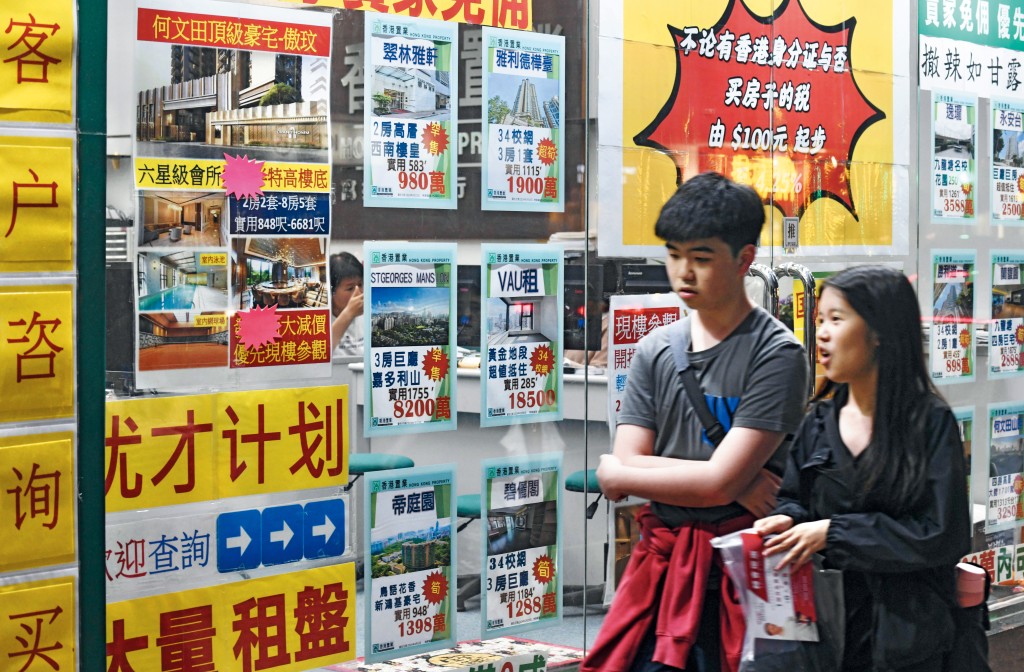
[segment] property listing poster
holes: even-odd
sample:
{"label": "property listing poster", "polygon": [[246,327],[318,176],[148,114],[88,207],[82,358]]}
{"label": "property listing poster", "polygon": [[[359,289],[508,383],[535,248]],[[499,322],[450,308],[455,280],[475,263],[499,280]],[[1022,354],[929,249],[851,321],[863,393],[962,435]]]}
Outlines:
{"label": "property listing poster", "polygon": [[1022,501],[1024,497],[1024,433],[1021,428],[1024,417],[1024,404],[1018,403],[990,405],[988,413],[989,463],[986,527],[987,532],[1014,527],[1018,521],[1024,520]]}
{"label": "property listing poster", "polygon": [[809,562],[793,572],[787,568],[781,571],[773,569],[774,560],[764,558],[764,538],[755,532],[741,532],[746,583],[745,587],[749,611],[748,622],[749,632],[758,639],[818,642],[817,618],[814,596],[814,567]]}
{"label": "property listing poster", "polygon": [[427,243],[415,244],[366,242],[364,246],[364,285],[365,297],[364,324],[369,344],[364,354],[366,376],[364,426],[366,436],[448,430],[456,429],[455,323],[456,291],[454,279],[456,244]]}
{"label": "property listing poster", "polygon": [[329,117],[331,17],[304,11],[215,2],[143,2],[137,6],[136,79],[137,100],[134,169],[137,198],[136,239],[136,326],[137,387],[192,388],[222,382],[329,376],[331,359],[328,254],[331,179]]}
{"label": "property listing poster", "polygon": [[481,386],[481,425],[485,427],[534,422],[562,420],[563,414],[563,378],[562,374],[564,313],[563,250],[559,245],[483,245],[482,250],[482,265],[485,275],[481,343],[482,363],[481,376],[486,380]]}
{"label": "property listing poster", "polygon": [[484,115],[481,193],[482,210],[519,210],[539,212],[564,212],[564,139],[561,129],[560,105],[564,98],[564,36],[484,27],[483,32],[485,67],[483,82]]}
{"label": "property listing poster", "polygon": [[363,195],[364,206],[453,209],[457,207],[457,152],[456,141],[458,81],[457,54],[458,24],[432,20],[367,13],[365,24],[365,40],[364,167],[366,184]]}
{"label": "property listing poster", "polygon": [[562,470],[560,454],[542,454],[520,458],[488,460],[483,463],[483,492],[485,508],[482,519],[485,523],[481,582],[482,588],[481,627],[485,639],[521,630],[534,629],[561,619],[562,579],[562,564],[560,519]]}
{"label": "property listing poster", "polygon": [[371,663],[447,647],[455,643],[455,636],[456,546],[453,542],[452,523],[455,519],[454,472],[452,466],[432,466],[427,468],[405,469],[375,473],[368,478],[363,506],[369,521],[364,527],[365,564],[370,577],[366,593],[366,662]]}
{"label": "property listing poster", "polygon": [[959,94],[935,92],[932,107],[932,183],[931,198],[933,223],[946,223],[973,224],[976,220],[975,204],[977,196],[977,167],[976,152],[977,130],[977,99]]}
{"label": "property listing poster", "polygon": [[975,411],[973,407],[959,407],[952,409],[957,423],[964,451],[964,462],[966,477],[966,486],[968,498],[968,504],[970,509],[972,503],[971,494],[972,452],[974,420]]}
{"label": "property listing poster", "polygon": [[932,253],[932,279],[933,293],[929,356],[931,377],[935,383],[949,383],[972,382],[975,377],[975,356],[976,346],[973,328],[975,315],[973,295],[977,252],[973,250],[937,250]]}
{"label": "property listing poster", "polygon": [[1021,352],[1024,347],[1024,280],[1021,275],[1024,270],[1024,250],[993,252],[991,256],[991,300],[992,320],[989,327],[989,376],[995,378],[1016,375],[1024,371],[1024,357]]}
{"label": "property listing poster", "polygon": [[991,215],[994,223],[1007,224],[1024,224],[1024,154],[1024,105],[992,100],[992,156],[993,164],[991,170]]}
{"label": "property listing poster", "polygon": [[613,433],[625,394],[630,366],[639,341],[650,332],[662,326],[676,322],[686,315],[686,307],[682,300],[674,293],[643,295],[614,295],[610,297],[609,343],[608,420],[610,429]]}
{"label": "property listing poster", "polygon": [[910,28],[906,8],[887,0],[771,2],[712,0],[692,2],[605,0],[599,6],[600,89],[598,93],[600,207],[598,249],[601,256],[657,256],[665,249],[653,232],[659,209],[681,182],[710,169],[755,188],[769,209],[761,246],[782,250],[784,219],[799,216],[797,255],[841,254],[902,255],[910,250],[909,114],[903,109],[910,94],[909,64],[899,44]]}

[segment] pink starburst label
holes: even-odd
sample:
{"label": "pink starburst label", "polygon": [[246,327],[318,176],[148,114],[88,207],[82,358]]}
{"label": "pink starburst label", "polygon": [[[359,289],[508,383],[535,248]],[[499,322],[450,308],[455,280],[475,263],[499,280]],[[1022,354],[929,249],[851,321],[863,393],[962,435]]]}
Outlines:
{"label": "pink starburst label", "polygon": [[254,308],[250,311],[238,313],[239,319],[239,341],[247,348],[259,348],[266,344],[270,344],[279,338],[280,319],[275,305],[268,308]]}
{"label": "pink starburst label", "polygon": [[224,154],[226,164],[222,172],[222,179],[227,196],[233,195],[238,198],[251,197],[262,195],[265,182],[263,171],[264,161],[250,160],[247,155],[234,157]]}

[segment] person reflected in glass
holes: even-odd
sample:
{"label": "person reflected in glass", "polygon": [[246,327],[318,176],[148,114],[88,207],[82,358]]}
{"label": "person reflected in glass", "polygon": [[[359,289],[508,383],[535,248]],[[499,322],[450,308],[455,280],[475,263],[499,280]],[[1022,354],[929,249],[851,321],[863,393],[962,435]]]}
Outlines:
{"label": "person reflected in glass", "polygon": [[825,281],[819,302],[816,335],[818,358],[827,378],[795,438],[773,515],[755,522],[755,530],[766,537],[766,552],[777,569],[798,568],[820,552],[827,567],[843,570],[846,624],[843,672],[874,670],[908,672],[941,670],[954,636],[956,564],[970,549],[970,527],[963,448],[955,416],[933,387],[925,365],[918,302],[909,280],[897,270],[876,266],[848,268]]}
{"label": "person reflected in glass", "polygon": [[361,318],[363,311],[363,265],[355,256],[347,251],[331,255],[329,266],[331,286],[331,297],[332,319],[331,334],[335,356],[363,355],[364,330]]}

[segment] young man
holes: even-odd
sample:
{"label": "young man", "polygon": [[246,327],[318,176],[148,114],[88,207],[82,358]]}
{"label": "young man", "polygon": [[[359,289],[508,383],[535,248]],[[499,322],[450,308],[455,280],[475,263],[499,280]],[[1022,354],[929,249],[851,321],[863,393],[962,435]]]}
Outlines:
{"label": "young man", "polygon": [[[667,246],[666,270],[673,287],[691,311],[686,319],[653,332],[640,342],[632,361],[627,391],[618,421],[613,454],[602,456],[598,474],[603,493],[614,501],[630,495],[651,500],[638,515],[642,533],[595,644],[581,668],[582,672],[738,670],[744,631],[743,613],[710,539],[748,526],[771,509],[783,466],[788,445],[786,437],[797,429],[805,409],[808,369],[804,350],[787,328],[748,299],[743,281],[755,255],[764,219],[764,207],[754,190],[707,172],[684,183],[662,208],[655,231]],[[708,439],[680,379],[671,342],[680,338],[710,410],[727,433],[717,448]]]}

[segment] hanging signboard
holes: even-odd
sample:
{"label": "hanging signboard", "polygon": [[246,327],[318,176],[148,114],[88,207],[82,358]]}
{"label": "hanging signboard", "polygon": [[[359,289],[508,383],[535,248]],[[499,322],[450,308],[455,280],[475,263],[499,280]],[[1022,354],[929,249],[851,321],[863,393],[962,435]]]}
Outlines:
{"label": "hanging signboard", "polygon": [[136,87],[138,94],[134,167],[140,213],[136,220],[137,388],[192,389],[217,382],[240,382],[329,375],[331,356],[328,257],[331,177],[329,120],[331,17],[299,10],[192,1],[165,3],[143,0],[137,8]]}
{"label": "hanging signboard", "polygon": [[457,563],[452,524],[455,519],[454,470],[450,467],[432,467],[378,472],[368,477],[363,505],[367,523],[364,527],[365,565],[370,584],[366,592],[366,661],[371,663],[449,647],[455,643],[455,595],[457,588]]}
{"label": "hanging signboard", "polygon": [[931,160],[932,169],[930,174],[932,219],[934,223],[947,223],[972,224],[976,222],[977,182],[977,100],[963,95],[935,92],[932,107],[932,127]]}
{"label": "hanging signboard", "polygon": [[485,638],[523,630],[538,628],[561,619],[563,572],[561,545],[561,454],[545,454],[511,459],[486,460],[483,464],[483,536],[481,590],[481,628]]}
{"label": "hanging signboard", "polygon": [[1017,375],[1024,371],[1024,286],[1024,251],[991,252],[991,295],[992,317],[989,327],[989,378],[996,378]]}
{"label": "hanging signboard", "polygon": [[609,343],[608,412],[609,429],[614,432],[627,384],[629,369],[639,341],[650,332],[662,326],[676,322],[687,314],[686,306],[675,293],[639,295],[613,295],[610,299]]}
{"label": "hanging signboard", "polygon": [[993,221],[1002,224],[1024,224],[1024,155],[1022,143],[1024,139],[1024,105],[992,100],[992,135],[990,181],[991,215]]}
{"label": "hanging signboard", "polygon": [[1024,416],[1024,404],[1018,403],[990,405],[988,412],[989,468],[986,526],[986,532],[1014,528],[1019,521],[1024,520],[1024,448],[1024,432],[1021,427]]}
{"label": "hanging signboard", "polygon": [[457,162],[458,84],[457,25],[440,22],[372,14],[365,21],[366,78],[364,113],[364,205],[370,207],[394,207],[455,209],[457,205]]}
{"label": "hanging signboard", "polygon": [[932,253],[932,276],[933,296],[929,348],[930,371],[933,381],[940,384],[949,383],[972,382],[975,378],[975,362],[976,340],[973,331],[975,320],[974,299],[976,252],[972,250],[937,250]]}
{"label": "hanging signboard", "polygon": [[485,328],[482,334],[481,395],[481,425],[485,427],[562,419],[564,410],[562,369],[564,322],[563,252],[561,247],[548,245],[483,245],[482,250],[483,285],[485,290],[481,323]]}
{"label": "hanging signboard", "polygon": [[542,212],[564,212],[564,137],[561,120],[561,106],[564,100],[565,38],[561,36],[519,32],[494,28],[483,28],[483,39],[486,69],[483,79],[483,137],[481,193],[482,210],[512,210]]}
{"label": "hanging signboard", "polygon": [[436,243],[408,244],[364,243],[364,288],[365,294],[364,333],[368,334],[369,346],[365,348],[365,396],[364,425],[366,436],[456,429],[455,325],[456,299],[454,274],[456,245]]}

